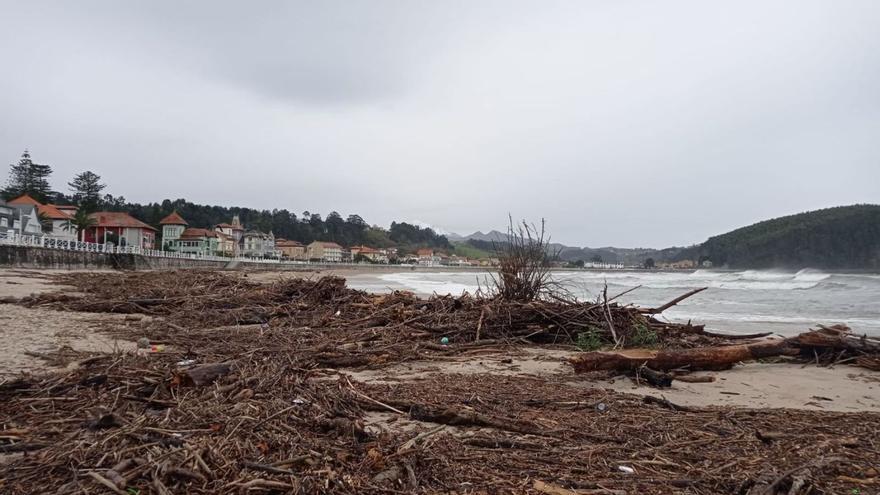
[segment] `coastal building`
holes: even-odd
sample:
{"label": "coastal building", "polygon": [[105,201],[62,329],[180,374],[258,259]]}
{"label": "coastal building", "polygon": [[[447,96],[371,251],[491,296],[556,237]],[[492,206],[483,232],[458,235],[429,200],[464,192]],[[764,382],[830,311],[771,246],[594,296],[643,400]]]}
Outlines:
{"label": "coastal building", "polygon": [[471,266],[471,262],[468,258],[455,255],[452,255],[442,260],[442,263],[447,266],[459,267],[466,266]]}
{"label": "coastal building", "polygon": [[386,251],[373,248],[366,246],[354,246],[349,249],[353,261],[357,261],[358,256],[362,256],[371,262],[387,264],[390,261]]}
{"label": "coastal building", "polygon": [[233,254],[237,255],[241,252],[245,230],[244,226],[241,223],[238,215],[234,215],[232,219],[232,223],[222,223],[215,226],[214,230],[223,234],[231,238],[233,245]]}
{"label": "coastal building", "polygon": [[[39,232],[32,232],[32,235],[37,235],[42,234],[52,238],[70,240],[76,240],[76,233],[70,221],[73,214],[69,214],[52,204],[42,204],[26,194],[11,200],[7,204],[16,207],[23,207],[26,211],[32,208],[36,209],[36,223],[30,225],[32,231],[39,227]],[[74,214],[77,207],[73,207]]]}
{"label": "coastal building", "polygon": [[419,249],[416,254],[418,260],[418,264],[424,266],[440,266],[441,262],[441,257],[437,254],[435,254],[433,250],[425,248],[426,249]]}
{"label": "coastal building", "polygon": [[109,242],[121,246],[135,246],[140,248],[151,249],[155,246],[156,229],[124,212],[97,212],[89,215],[95,223],[84,231],[84,238],[86,242],[99,243],[105,243]]}
{"label": "coastal building", "polygon": [[178,252],[208,256],[215,255],[219,250],[219,234],[212,230],[201,228],[186,228],[181,234],[179,238],[172,242],[173,250]]}
{"label": "coastal building", "polygon": [[0,234],[5,236],[10,235],[41,235],[41,228],[37,216],[37,211],[35,207],[31,205],[13,205],[0,200]]}
{"label": "coastal building", "polygon": [[277,257],[275,242],[275,238],[272,232],[266,233],[252,230],[244,232],[242,239],[242,245],[241,252],[244,256],[251,257]]}
{"label": "coastal building", "polygon": [[238,244],[232,235],[228,235],[215,229],[213,232],[217,235],[217,254],[223,256],[233,256],[238,250]]}
{"label": "coastal building", "polygon": [[220,230],[190,227],[187,221],[175,211],[161,220],[162,230],[162,249],[170,251],[208,256],[219,255],[232,256],[236,251],[236,244],[233,237],[224,233]]}
{"label": "coastal building", "polygon": [[282,257],[290,259],[301,260],[306,259],[306,253],[307,249],[305,245],[296,241],[279,238],[275,242],[276,250],[280,252]]}
{"label": "coastal building", "polygon": [[173,246],[176,241],[180,239],[181,236],[188,226],[188,223],[175,211],[159,221],[162,228],[162,249],[167,250],[174,251]]}
{"label": "coastal building", "polygon": [[309,260],[327,262],[339,262],[343,261],[343,248],[338,244],[333,242],[315,241],[307,246],[307,255]]}

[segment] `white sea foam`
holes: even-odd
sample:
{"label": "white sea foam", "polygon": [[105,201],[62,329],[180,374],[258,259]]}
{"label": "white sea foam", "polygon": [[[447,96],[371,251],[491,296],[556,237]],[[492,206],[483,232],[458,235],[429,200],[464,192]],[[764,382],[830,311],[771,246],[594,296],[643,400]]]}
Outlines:
{"label": "white sea foam", "polygon": [[463,274],[445,273],[433,273],[409,272],[407,273],[393,273],[380,275],[380,279],[386,282],[399,285],[419,294],[435,294],[444,295],[448,294],[459,295],[465,292],[474,293],[478,287],[475,277],[473,285],[450,280],[451,276]]}

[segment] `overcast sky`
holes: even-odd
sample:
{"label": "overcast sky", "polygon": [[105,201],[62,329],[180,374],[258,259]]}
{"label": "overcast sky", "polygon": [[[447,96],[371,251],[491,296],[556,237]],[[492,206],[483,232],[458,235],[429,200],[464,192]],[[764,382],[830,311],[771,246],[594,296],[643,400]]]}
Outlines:
{"label": "overcast sky", "polygon": [[656,247],[689,244],[761,219],[827,206],[880,201],[880,3],[876,1],[567,1],[218,1],[1,1],[0,6],[0,165],[15,162],[26,146],[36,161],[54,166],[53,185],[60,190],[79,170],[94,170],[109,184],[108,192],[140,203],[181,197],[200,203],[361,215],[370,223],[386,226],[392,220],[419,220],[458,234],[505,227],[508,211],[517,218],[546,219],[554,241],[587,246]]}

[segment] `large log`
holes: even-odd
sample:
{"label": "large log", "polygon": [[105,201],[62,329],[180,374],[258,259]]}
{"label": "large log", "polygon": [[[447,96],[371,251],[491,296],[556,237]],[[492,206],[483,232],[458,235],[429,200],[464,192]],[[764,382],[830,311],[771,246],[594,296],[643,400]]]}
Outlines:
{"label": "large log", "polygon": [[793,345],[807,349],[850,351],[871,354],[880,354],[880,340],[873,338],[869,338],[865,335],[854,335],[846,325],[834,325],[829,327],[820,325],[819,329],[804,333],[790,339]]}
{"label": "large log", "polygon": [[662,350],[630,349],[613,352],[587,352],[572,358],[570,362],[577,373],[602,370],[634,370],[644,365],[655,370],[667,370],[685,367],[696,370],[719,370],[728,369],[738,362],[783,355],[797,355],[801,351],[784,339],[775,339],[748,344],[675,350]]}

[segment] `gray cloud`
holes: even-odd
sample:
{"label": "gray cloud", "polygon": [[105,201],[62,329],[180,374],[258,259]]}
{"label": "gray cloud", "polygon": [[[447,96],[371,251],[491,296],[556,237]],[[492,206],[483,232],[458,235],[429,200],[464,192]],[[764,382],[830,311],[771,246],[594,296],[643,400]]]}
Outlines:
{"label": "gray cloud", "polygon": [[880,92],[880,38],[876,34],[880,11],[876,2],[740,2],[721,6],[697,1],[657,2],[104,2],[5,2],[0,19],[0,59],[7,75],[0,79],[0,152],[8,164],[27,146],[37,160],[54,165],[59,189],[75,172],[89,168],[103,175],[114,193],[142,202],[181,197],[204,203],[360,214],[370,222],[386,224],[393,219],[419,219],[460,233],[503,227],[508,211],[518,217],[547,218],[556,241],[585,245],[661,246],[698,242],[708,236],[768,217],[832,205],[877,201],[880,194]]}

